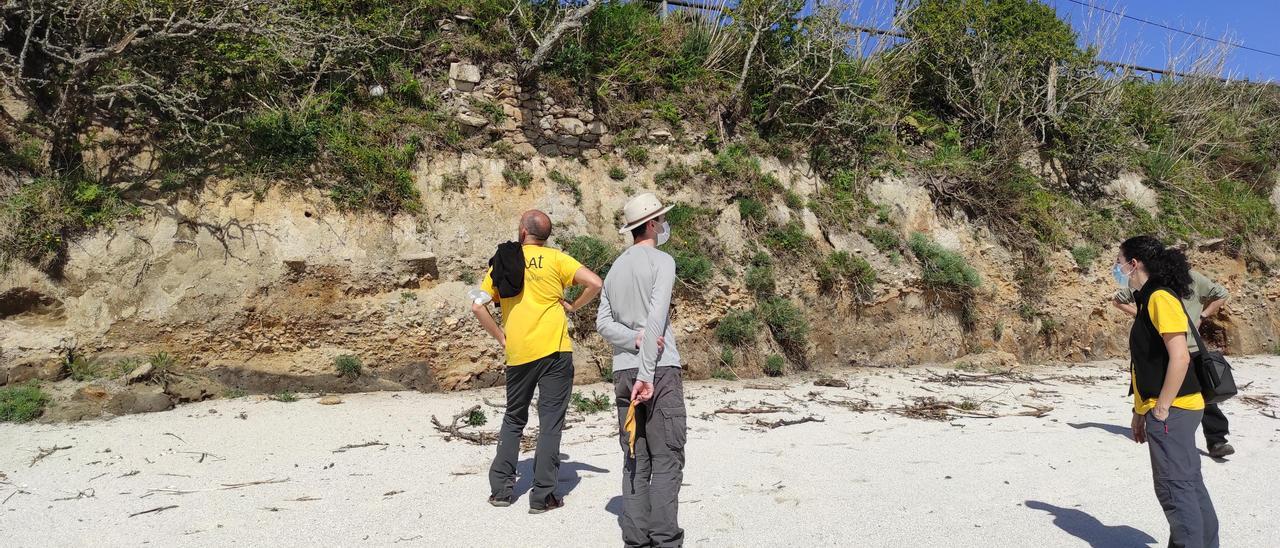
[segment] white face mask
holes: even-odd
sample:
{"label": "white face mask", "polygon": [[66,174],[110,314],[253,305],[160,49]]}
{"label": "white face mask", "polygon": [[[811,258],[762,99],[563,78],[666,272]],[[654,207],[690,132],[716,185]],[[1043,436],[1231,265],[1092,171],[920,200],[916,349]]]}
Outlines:
{"label": "white face mask", "polygon": [[660,225],[656,238],[656,245],[661,246],[669,241],[671,233],[669,223],[665,221]]}

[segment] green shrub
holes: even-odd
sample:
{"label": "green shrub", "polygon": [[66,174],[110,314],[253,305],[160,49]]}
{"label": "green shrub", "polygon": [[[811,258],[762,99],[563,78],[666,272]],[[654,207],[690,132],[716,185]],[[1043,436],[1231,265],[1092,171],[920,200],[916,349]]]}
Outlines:
{"label": "green shrub", "polygon": [[877,275],[873,267],[862,257],[853,255],[843,251],[832,252],[825,260],[818,264],[817,271],[821,288],[826,291],[848,287],[860,298],[870,294],[871,290],[877,281]]}
{"label": "green shrub", "polygon": [[711,378],[719,380],[732,381],[737,380],[737,376],[730,369],[723,367],[716,367],[711,373]]}
{"label": "green shrub", "polygon": [[103,369],[100,363],[96,360],[80,355],[76,355],[69,360],[67,364],[71,378],[76,381],[86,381],[98,378],[103,374]]}
{"label": "green shrub", "polygon": [[687,185],[693,178],[693,172],[685,164],[677,162],[668,162],[663,169],[654,175],[654,183],[660,187],[669,190],[674,190],[681,186]]}
{"label": "green shrub", "polygon": [[802,209],[804,206],[804,199],[796,192],[789,190],[785,193],[784,197],[787,207],[796,210]]}
{"label": "green shrub", "polygon": [[25,261],[42,270],[47,270],[60,263],[65,255],[67,243],[80,234],[94,228],[107,225],[118,219],[134,214],[138,208],[125,204],[114,188],[83,180],[40,177],[20,185],[16,192],[4,197],[0,205],[0,270],[4,270],[12,261]]}
{"label": "green shrub", "polygon": [[605,411],[612,407],[613,401],[607,394],[593,392],[590,397],[585,397],[582,393],[574,391],[571,397],[571,403],[573,407],[577,412],[587,414],[593,414]]}
{"label": "green shrub", "polygon": [[762,302],[759,306],[759,312],[764,322],[769,328],[775,340],[785,348],[802,355],[806,345],[810,327],[809,323],[802,310],[789,300],[779,297],[775,297]]}
{"label": "green shrub", "polygon": [[611,179],[618,181],[624,180],[627,176],[627,172],[621,167],[616,165],[610,167],[608,174]]}
{"label": "green shrub", "polygon": [[632,164],[637,165],[644,165],[648,163],[649,159],[649,153],[647,149],[641,146],[633,145],[634,146],[629,146],[624,150],[623,157]]}
{"label": "green shrub", "polygon": [[728,313],[720,320],[716,328],[716,338],[723,344],[733,346],[742,346],[754,342],[758,326],[758,321],[755,315],[748,311],[736,310]]}
{"label": "green shrub", "polygon": [[714,266],[711,260],[705,255],[697,251],[679,250],[673,253],[676,269],[676,275],[679,280],[685,283],[697,287],[710,281],[714,272]]}
{"label": "green shrub", "polygon": [[979,286],[981,282],[978,274],[961,255],[943,248],[920,233],[913,233],[910,244],[912,252],[921,263],[923,271],[923,280],[926,286],[936,289],[967,292]]}
{"label": "green shrub", "polygon": [[813,249],[813,242],[805,232],[802,225],[798,222],[792,221],[783,226],[769,229],[764,236],[764,243],[773,251],[787,255],[797,256],[805,254]]}
{"label": "green shrub", "polygon": [[750,198],[740,198],[738,202],[739,211],[741,219],[749,225],[756,226],[763,226],[767,219],[767,212],[764,204],[757,200]]}
{"label": "green shrub", "polygon": [[902,246],[902,240],[897,231],[890,229],[879,227],[871,226],[863,229],[862,234],[878,251],[883,252],[900,249]]}
{"label": "green shrub", "polygon": [[323,126],[317,119],[317,114],[309,110],[297,111],[272,109],[248,115],[242,124],[249,151],[254,159],[262,166],[277,170],[304,167],[314,162],[319,155]]}
{"label": "green shrub", "polygon": [[459,172],[455,172],[442,175],[441,191],[446,193],[450,192],[463,193],[467,188],[468,184],[465,175]]}
{"label": "green shrub", "polygon": [[239,388],[228,388],[222,393],[223,398],[230,399],[236,399],[244,397],[248,395],[247,391]]}
{"label": "green shrub", "polygon": [[752,266],[746,271],[745,280],[746,287],[755,295],[759,298],[765,298],[773,295],[776,289],[776,285],[773,268],[770,266]]}
{"label": "green shrub", "polygon": [[600,239],[586,235],[581,235],[570,238],[563,246],[563,251],[602,278],[606,276],[613,262],[618,256],[618,250]]}
{"label": "green shrub", "polygon": [[484,426],[487,422],[487,417],[481,409],[477,408],[472,408],[465,419],[465,424],[469,426],[476,427]]}
{"label": "green shrub", "polygon": [[284,390],[268,397],[272,400],[285,403],[290,403],[298,401],[298,396],[290,390]]}
{"label": "green shrub", "polygon": [[339,376],[351,378],[360,376],[362,372],[362,364],[359,358],[351,355],[339,355],[334,360],[335,367],[339,374]]}
{"label": "green shrub", "polygon": [[773,259],[766,253],[762,251],[757,251],[749,260],[750,266],[772,266],[774,263]]}
{"label": "green shrub", "polygon": [[727,367],[731,367],[735,361],[735,357],[734,350],[730,347],[723,347],[721,351],[719,359],[721,364]]}
{"label": "green shrub", "polygon": [[784,374],[785,359],[781,356],[776,354],[771,354],[766,359],[764,367],[764,373],[771,377],[778,377]]}
{"label": "green shrub", "polygon": [[483,116],[492,123],[499,124],[505,121],[507,116],[501,105],[492,101],[482,100],[476,101],[475,105]]}
{"label": "green shrub", "polygon": [[735,143],[724,148],[717,153],[713,161],[708,165],[704,166],[704,170],[716,181],[735,187],[754,184],[760,177],[759,161],[754,157],[746,146],[740,143]]}
{"label": "green shrub", "polygon": [[49,396],[42,391],[35,382],[21,386],[11,386],[0,388],[0,422],[15,422],[19,423],[28,422],[40,416],[43,412],[45,407],[50,400]]}
{"label": "green shrub", "polygon": [[1100,254],[1100,249],[1095,245],[1091,244],[1087,244],[1074,247],[1071,252],[1074,259],[1079,268],[1083,270],[1088,270]]}
{"label": "green shrub", "polygon": [[554,182],[561,191],[568,192],[573,196],[575,205],[580,206],[582,201],[582,193],[579,181],[568,176],[557,170],[553,170],[548,173],[548,177]]}
{"label": "green shrub", "polygon": [[528,171],[521,169],[504,168],[502,174],[504,179],[509,185],[518,186],[523,189],[527,189],[532,181],[533,177]]}

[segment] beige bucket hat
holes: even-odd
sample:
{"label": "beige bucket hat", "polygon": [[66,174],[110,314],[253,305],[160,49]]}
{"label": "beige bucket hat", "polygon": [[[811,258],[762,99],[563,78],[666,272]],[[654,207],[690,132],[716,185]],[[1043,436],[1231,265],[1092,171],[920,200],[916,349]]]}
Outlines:
{"label": "beige bucket hat", "polygon": [[619,230],[619,234],[625,234],[644,223],[667,212],[675,206],[664,206],[654,193],[644,193],[634,197],[625,204],[623,211],[624,226]]}

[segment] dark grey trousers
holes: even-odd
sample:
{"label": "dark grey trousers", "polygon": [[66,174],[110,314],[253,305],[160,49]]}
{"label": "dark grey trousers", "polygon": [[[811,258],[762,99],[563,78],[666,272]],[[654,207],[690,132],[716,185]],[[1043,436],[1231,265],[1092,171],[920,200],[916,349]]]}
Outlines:
{"label": "dark grey trousers", "polygon": [[539,420],[539,434],[534,460],[533,484],[530,497],[531,506],[541,507],[548,496],[554,494],[560,462],[560,441],[574,376],[572,352],[558,352],[530,363],[506,368],[507,407],[500,432],[496,456],[489,472],[491,494],[497,498],[505,498],[512,495],[522,432],[528,421],[528,409],[536,387],[539,392],[538,410]]}
{"label": "dark grey trousers", "polygon": [[638,373],[635,369],[614,372],[615,392],[620,434],[619,438],[624,455],[623,493],[624,507],[621,523],[624,545],[628,547],[678,547],[683,545],[684,531],[678,526],[678,502],[685,460],[684,448],[687,435],[686,415],[681,367],[658,367],[655,374],[653,399],[636,406],[637,433],[634,456],[629,454],[628,435],[623,429],[630,401],[631,392]]}
{"label": "dark grey trousers", "polygon": [[1219,526],[1214,507],[1201,475],[1201,457],[1195,443],[1196,431],[1202,420],[1203,412],[1172,408],[1166,421],[1158,421],[1153,410],[1146,414],[1146,437],[1151,459],[1155,492],[1170,525],[1169,547],[1174,548],[1219,548],[1218,532]]}

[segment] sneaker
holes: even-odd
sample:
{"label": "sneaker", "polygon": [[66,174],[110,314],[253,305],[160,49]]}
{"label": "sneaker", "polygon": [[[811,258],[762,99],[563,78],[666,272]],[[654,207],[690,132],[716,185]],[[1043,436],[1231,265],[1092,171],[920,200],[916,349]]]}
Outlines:
{"label": "sneaker", "polygon": [[1228,443],[1224,442],[1211,446],[1209,449],[1209,455],[1213,458],[1223,458],[1231,455],[1235,453],[1234,448]]}
{"label": "sneaker", "polygon": [[532,505],[529,511],[530,514],[541,514],[564,506],[563,500],[557,498],[553,495],[548,495],[548,496],[542,505]]}
{"label": "sneaker", "polygon": [[513,503],[511,496],[508,496],[503,498],[499,498],[493,495],[491,495],[488,499],[489,504],[495,507],[510,507]]}

